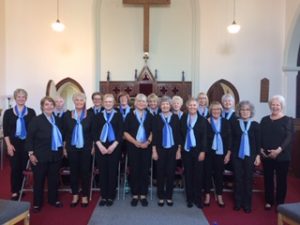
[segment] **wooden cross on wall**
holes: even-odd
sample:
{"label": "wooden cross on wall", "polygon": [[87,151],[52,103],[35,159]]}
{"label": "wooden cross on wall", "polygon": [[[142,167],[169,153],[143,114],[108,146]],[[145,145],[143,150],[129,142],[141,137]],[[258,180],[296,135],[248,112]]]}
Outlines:
{"label": "wooden cross on wall", "polygon": [[149,52],[149,16],[150,6],[153,5],[163,5],[170,4],[170,1],[172,0],[123,0],[123,4],[128,4],[143,5],[144,11],[144,41],[143,46],[144,52]]}

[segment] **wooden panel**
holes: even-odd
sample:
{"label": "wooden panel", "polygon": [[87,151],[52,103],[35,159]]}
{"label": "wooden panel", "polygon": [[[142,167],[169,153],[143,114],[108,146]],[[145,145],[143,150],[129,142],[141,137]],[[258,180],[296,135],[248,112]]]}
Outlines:
{"label": "wooden panel", "polygon": [[265,78],[261,80],[260,93],[260,102],[268,102],[269,98],[269,80],[266,78]]}

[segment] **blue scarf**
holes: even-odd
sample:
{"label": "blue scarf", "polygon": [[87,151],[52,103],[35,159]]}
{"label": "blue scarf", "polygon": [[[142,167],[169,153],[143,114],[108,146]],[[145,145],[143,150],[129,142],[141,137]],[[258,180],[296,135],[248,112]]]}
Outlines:
{"label": "blue scarf", "polygon": [[191,149],[191,148],[196,146],[196,141],[194,131],[193,129],[197,121],[198,117],[197,113],[195,117],[192,121],[192,119],[188,113],[187,122],[187,132],[186,136],[185,145],[184,147],[185,151],[189,152]]}
{"label": "blue scarf", "polygon": [[207,117],[208,113],[208,108],[207,107],[203,108],[204,107],[199,107],[198,110],[199,114],[203,117]]}
{"label": "blue scarf", "polygon": [[115,133],[111,123],[112,118],[113,120],[114,114],[117,112],[114,110],[112,110],[111,113],[107,113],[107,112],[106,110],[102,111],[103,115],[103,116],[106,122],[103,127],[100,136],[100,140],[103,144],[104,143],[108,140],[110,142],[112,142],[116,140]]}
{"label": "blue scarf", "polygon": [[239,150],[239,154],[238,157],[242,159],[246,158],[244,157],[246,156],[250,156],[250,145],[249,140],[248,131],[251,125],[252,120],[248,120],[247,123],[246,128],[244,121],[241,119],[239,119],[239,124],[241,129],[243,133],[241,139]]}
{"label": "blue scarf", "polygon": [[130,107],[128,105],[124,108],[126,109],[122,108],[122,106],[120,106],[120,112],[122,116],[124,122],[125,120],[127,115],[130,111]]}
{"label": "blue scarf", "polygon": [[58,127],[57,127],[55,123],[55,118],[53,114],[49,119],[46,115],[46,117],[51,124],[52,126],[52,132],[51,149],[53,151],[58,151],[58,148],[63,146],[62,136],[60,131]]}
{"label": "blue scarf", "polygon": [[164,123],[163,132],[162,146],[165,148],[171,148],[174,144],[174,140],[172,127],[170,126],[170,122],[172,114],[171,112],[166,118],[163,114],[164,113],[160,113],[160,115]]}
{"label": "blue scarf", "polygon": [[56,116],[60,118],[63,116],[64,112],[65,111],[56,111],[54,112],[55,116]]}
{"label": "blue scarf", "polygon": [[94,114],[96,115],[100,113],[101,111],[101,107],[99,108],[93,107]]}
{"label": "blue scarf", "polygon": [[178,115],[178,116],[180,120],[183,114],[182,110],[181,112],[180,110],[177,115]]}
{"label": "blue scarf", "polygon": [[28,113],[28,110],[26,106],[24,106],[22,112],[20,113],[16,104],[15,108],[14,108],[18,118],[16,122],[16,129],[15,136],[22,140],[26,139],[27,134],[25,122],[24,115],[25,117]]}
{"label": "blue scarf", "polygon": [[83,119],[85,115],[85,113],[86,112],[82,111],[80,116],[79,118],[78,114],[76,110],[73,111],[74,115],[74,119],[76,120],[76,124],[73,130],[71,144],[72,146],[76,146],[76,148],[83,148],[84,144],[83,129],[81,122]]}
{"label": "blue scarf", "polygon": [[227,111],[223,111],[222,113],[222,117],[228,120],[229,120],[232,115],[235,111],[232,109],[230,109],[230,110],[226,112]]}
{"label": "blue scarf", "polygon": [[222,138],[220,133],[221,131],[221,118],[218,118],[217,122],[215,124],[215,120],[211,117],[210,121],[211,123],[212,128],[215,134],[214,135],[213,143],[211,148],[216,151],[216,154],[219,155],[223,155],[224,152],[223,147],[223,143]]}
{"label": "blue scarf", "polygon": [[148,108],[149,112],[154,116],[156,116],[158,113],[158,108],[154,110],[150,108]]}
{"label": "blue scarf", "polygon": [[145,109],[142,113],[142,117],[140,117],[138,112],[136,110],[134,111],[137,121],[138,119],[139,125],[139,127],[137,132],[136,139],[137,141],[142,143],[146,142],[147,138],[146,136],[146,132],[144,127],[144,123],[146,118],[147,111]]}

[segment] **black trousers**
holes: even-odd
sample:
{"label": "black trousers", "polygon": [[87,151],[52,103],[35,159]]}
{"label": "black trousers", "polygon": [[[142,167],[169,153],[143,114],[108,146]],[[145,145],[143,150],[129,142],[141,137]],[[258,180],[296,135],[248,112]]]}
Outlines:
{"label": "black trousers", "polygon": [[116,193],[117,182],[118,172],[118,167],[120,159],[120,153],[121,155],[120,149],[118,146],[113,152],[113,153],[109,155],[107,154],[103,155],[96,147],[96,154],[97,164],[99,171],[99,184],[101,193],[101,197],[104,199],[115,199]]}
{"label": "black trousers", "polygon": [[80,183],[81,181],[82,196],[85,197],[89,196],[90,183],[91,169],[91,151],[87,149],[76,149],[68,151],[68,155],[70,170],[70,183],[73,196],[74,195],[78,195],[79,193],[79,189]]}
{"label": "black trousers", "polygon": [[186,198],[187,202],[201,203],[202,202],[201,198],[202,196],[203,178],[203,174],[204,162],[198,160],[200,152],[199,151],[195,149],[191,149],[190,152],[183,151],[182,153],[184,169],[185,179],[185,184]]}
{"label": "black trousers", "polygon": [[157,150],[158,154],[157,167],[157,194],[159,199],[172,199],[172,198],[174,183],[176,164],[176,153],[177,149],[176,148],[166,149],[162,148],[158,148]]}
{"label": "black trousers", "polygon": [[46,178],[47,178],[48,188],[48,203],[53,204],[54,204],[58,201],[58,197],[59,175],[59,171],[61,164],[61,160],[57,161],[49,162],[38,162],[36,166],[32,166],[33,175],[34,179],[34,189],[33,198],[34,206],[42,206],[43,204],[43,200],[44,186]]}
{"label": "black trousers", "polygon": [[150,146],[146,149],[137,148],[131,144],[128,150],[128,159],[130,167],[129,169],[130,173],[130,184],[132,195],[147,195],[148,191],[149,179],[149,172],[151,165],[151,153]]}
{"label": "black trousers", "polygon": [[19,193],[20,190],[22,185],[23,177],[23,172],[26,168],[26,166],[28,159],[28,154],[26,150],[25,152],[25,141],[23,140],[17,140],[12,143],[15,148],[14,156],[10,157],[11,173],[10,179],[11,183],[11,192],[14,193]]}
{"label": "black trousers", "polygon": [[274,198],[274,176],[276,176],[276,204],[283,204],[285,201],[285,199],[287,191],[287,178],[289,165],[290,161],[281,161],[281,162],[271,159],[264,159],[263,162],[264,175],[265,193],[265,199],[266,203],[268,203],[272,205],[275,203]]}
{"label": "black trousers", "polygon": [[243,159],[239,159],[241,158],[234,157],[233,160],[234,171],[235,177],[235,187],[234,191],[235,205],[238,207],[242,207],[247,209],[251,209],[252,207],[252,196],[253,180],[254,160],[256,160],[252,157],[246,157]]}
{"label": "black trousers", "polygon": [[216,190],[215,190],[217,195],[221,195],[223,191],[223,182],[224,162],[224,155],[216,155],[213,149],[209,151],[211,152],[207,152],[206,155],[204,162],[204,187],[205,193],[209,193],[211,189],[212,185],[212,179],[213,179],[215,186]]}

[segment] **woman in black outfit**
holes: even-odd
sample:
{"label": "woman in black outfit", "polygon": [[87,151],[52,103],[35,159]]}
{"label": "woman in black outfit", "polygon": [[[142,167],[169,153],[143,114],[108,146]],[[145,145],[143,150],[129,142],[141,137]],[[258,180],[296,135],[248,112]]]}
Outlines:
{"label": "woman in black outfit", "polygon": [[[283,111],[285,103],[284,96],[277,95],[272,97],[269,103],[271,114],[262,118],[261,123],[261,137],[262,143],[261,147],[261,152],[263,163],[264,174],[265,190],[265,209],[270,210],[273,204],[282,204],[284,203],[287,191],[287,177],[289,165],[291,158],[291,143],[293,132],[293,122],[292,118],[285,116]],[[274,201],[274,176],[276,176],[276,197]]]}
{"label": "woman in black outfit", "polygon": [[115,100],[112,94],[104,94],[103,100],[104,110],[100,114],[96,115],[93,127],[93,134],[94,138],[97,163],[100,172],[99,177],[99,181],[101,193],[101,201],[99,202],[99,206],[112,206],[115,198],[117,182],[118,170],[118,165],[120,158],[120,143],[122,142],[123,128],[123,122],[121,114],[114,109]]}
{"label": "woman in black outfit", "polygon": [[197,113],[198,105],[197,101],[192,98],[187,101],[186,105],[188,112],[182,116],[181,121],[181,127],[182,143],[184,143],[182,152],[182,156],[184,168],[185,178],[185,184],[187,203],[187,207],[193,207],[193,203],[199,208],[203,207],[201,198],[201,194],[203,185],[203,169],[206,149],[207,143],[207,122],[205,118]]}
{"label": "woman in black outfit", "polygon": [[66,112],[63,119],[64,123],[63,124],[65,139],[65,144],[64,155],[68,158],[69,162],[70,170],[70,181],[73,198],[70,207],[76,207],[79,202],[79,183],[81,180],[81,189],[82,187],[81,196],[82,194],[81,205],[83,207],[88,207],[88,198],[90,185],[91,167],[92,134],[92,124],[94,116],[92,112],[87,112],[85,106],[86,100],[86,96],[81,93],[75,93],[73,96],[73,101],[75,106],[74,110]]}
{"label": "woman in black outfit", "polygon": [[223,180],[224,164],[227,164],[229,162],[231,154],[231,127],[229,121],[221,117],[222,109],[222,105],[218,102],[211,102],[209,109],[210,118],[208,118],[209,125],[207,131],[208,145],[208,150],[206,153],[204,164],[205,179],[204,182],[205,196],[204,205],[209,207],[210,201],[210,194],[211,184],[212,178],[215,185],[215,191],[217,195],[217,200],[219,207],[226,207],[222,197],[223,187]]}
{"label": "woman in black outfit", "polygon": [[233,150],[232,155],[235,178],[235,184],[234,197],[235,203],[234,210],[239,211],[242,206],[246,214],[252,212],[252,194],[253,174],[254,166],[258,166],[260,163],[260,128],[258,123],[251,118],[254,116],[254,106],[248,101],[242,101],[238,104],[236,112],[239,118],[233,126]]}
{"label": "woman in black outfit", "polygon": [[42,99],[40,105],[43,113],[37,116],[38,117],[33,118],[29,125],[28,134],[26,141],[26,147],[32,167],[34,181],[33,202],[33,212],[39,212],[43,204],[44,183],[46,178],[48,182],[48,203],[54,207],[61,208],[62,204],[58,199],[59,170],[63,154],[63,144],[60,120],[53,115],[55,104],[54,100],[50,97],[47,96]]}
{"label": "woman in black outfit", "polygon": [[170,111],[171,109],[171,99],[167,96],[163,96],[160,102],[160,106],[161,112],[154,118],[153,123],[153,137],[152,154],[152,158],[157,161],[157,185],[158,205],[163,207],[165,198],[168,206],[172,206],[173,204],[172,196],[173,192],[174,180],[176,163],[176,159],[180,159],[181,156],[180,151],[180,124],[178,116]]}
{"label": "woman in black outfit", "polygon": [[11,200],[19,200],[19,192],[21,188],[23,177],[23,170],[25,170],[28,159],[28,154],[25,148],[25,141],[27,134],[28,125],[32,118],[36,115],[34,110],[25,106],[27,98],[27,92],[23,89],[18,89],[14,91],[14,98],[17,104],[12,108],[5,111],[3,121],[3,125],[4,139],[7,146],[7,152],[10,157],[11,173],[10,180],[11,178]]}
{"label": "woman in black outfit", "polygon": [[88,112],[93,112],[95,116],[96,115],[98,114],[103,110],[102,103],[103,97],[101,93],[99,92],[94,92],[91,97],[93,102],[94,106],[90,107],[88,110]]}
{"label": "woman in black outfit", "polygon": [[152,140],[152,115],[146,110],[147,106],[147,97],[143,94],[138,94],[135,98],[135,110],[128,115],[125,121],[124,136],[128,143],[127,145],[128,151],[128,157],[130,168],[130,183],[132,195],[132,199],[131,204],[133,207],[137,206],[139,198],[140,199],[142,206],[148,206],[147,195],[148,191],[149,175],[149,171],[151,164],[151,153],[150,144]]}

